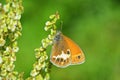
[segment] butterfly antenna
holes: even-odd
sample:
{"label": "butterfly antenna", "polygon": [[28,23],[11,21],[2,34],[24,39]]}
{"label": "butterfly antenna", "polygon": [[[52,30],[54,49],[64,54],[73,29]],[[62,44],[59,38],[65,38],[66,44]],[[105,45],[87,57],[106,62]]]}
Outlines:
{"label": "butterfly antenna", "polygon": [[60,24],[61,30],[59,31],[62,31],[63,21],[61,21]]}

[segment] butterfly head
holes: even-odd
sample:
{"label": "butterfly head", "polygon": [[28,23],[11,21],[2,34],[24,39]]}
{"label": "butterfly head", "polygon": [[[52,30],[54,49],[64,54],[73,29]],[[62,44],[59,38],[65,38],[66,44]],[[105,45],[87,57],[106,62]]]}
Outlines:
{"label": "butterfly head", "polygon": [[57,32],[54,38],[54,41],[60,41],[62,39],[61,34],[62,34],[61,31],[57,31]]}

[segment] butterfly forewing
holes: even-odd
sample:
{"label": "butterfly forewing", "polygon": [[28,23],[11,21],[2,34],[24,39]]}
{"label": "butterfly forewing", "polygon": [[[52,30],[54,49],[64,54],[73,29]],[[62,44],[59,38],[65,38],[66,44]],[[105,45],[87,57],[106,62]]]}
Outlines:
{"label": "butterfly forewing", "polygon": [[69,38],[65,36],[64,37],[70,49],[71,53],[71,57],[72,61],[71,59],[71,64],[80,64],[84,62],[85,61],[85,57],[83,52],[80,47]]}

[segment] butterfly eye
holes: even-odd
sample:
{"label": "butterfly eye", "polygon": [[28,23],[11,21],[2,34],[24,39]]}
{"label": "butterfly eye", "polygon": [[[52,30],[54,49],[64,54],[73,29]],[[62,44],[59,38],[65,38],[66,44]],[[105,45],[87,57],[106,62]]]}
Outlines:
{"label": "butterfly eye", "polygon": [[60,39],[60,35],[56,35],[54,39],[54,40],[59,41]]}

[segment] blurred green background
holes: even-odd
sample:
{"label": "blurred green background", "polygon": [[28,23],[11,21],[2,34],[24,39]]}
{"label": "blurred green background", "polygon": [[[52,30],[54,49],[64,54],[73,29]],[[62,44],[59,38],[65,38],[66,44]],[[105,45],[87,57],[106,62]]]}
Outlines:
{"label": "blurred green background", "polygon": [[[63,23],[62,32],[73,40],[80,46],[85,54],[86,58],[86,62],[84,64],[71,66],[62,69],[57,67],[53,66],[52,67],[50,75],[51,75],[51,80],[120,80],[120,1],[118,0],[46,0],[23,0],[24,12],[21,20],[23,28],[22,33],[22,35],[19,40],[20,51],[17,53],[16,70],[20,72],[25,72],[25,76],[23,77],[27,78],[29,75],[32,68],[32,65],[35,61],[34,49],[39,47],[42,39],[46,37],[48,33],[44,31],[45,22],[49,19],[49,15],[53,14],[57,11],[58,11],[60,15],[60,20],[64,22]],[[48,55],[50,55],[50,53],[51,45],[48,50]]]}

